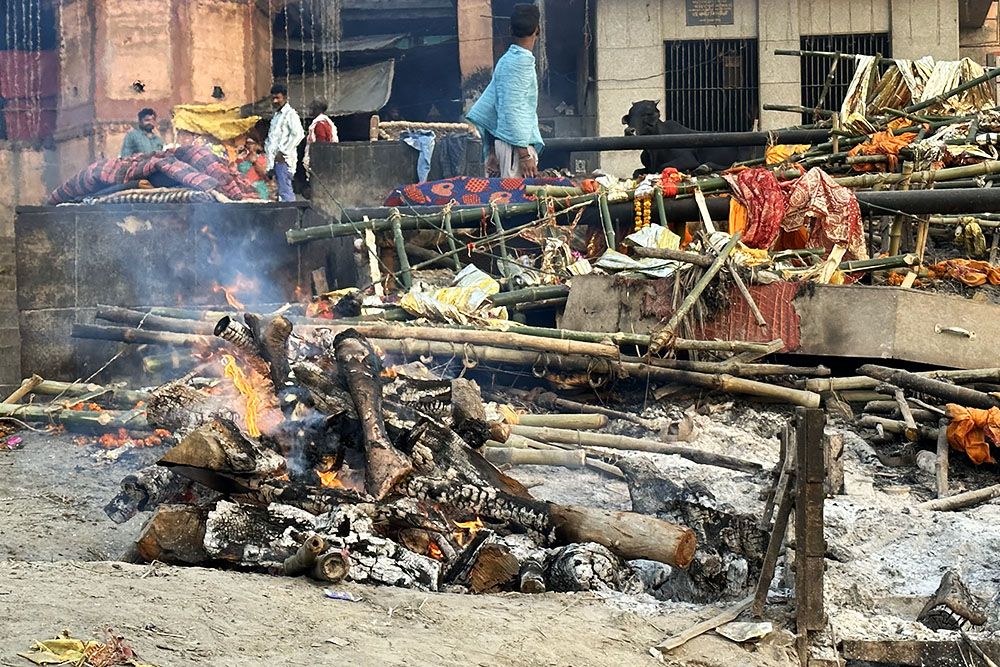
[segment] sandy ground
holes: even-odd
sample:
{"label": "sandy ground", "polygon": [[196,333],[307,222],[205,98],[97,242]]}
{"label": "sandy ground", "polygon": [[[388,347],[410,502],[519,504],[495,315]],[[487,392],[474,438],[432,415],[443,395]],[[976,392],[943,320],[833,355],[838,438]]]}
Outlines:
{"label": "sandy ground", "polygon": [[[130,565],[111,561],[124,551],[142,524],[141,516],[117,527],[101,511],[125,474],[157,458],[157,450],[134,450],[113,463],[96,463],[91,450],[75,445],[69,437],[26,434],[23,450],[0,453],[0,660],[0,665],[30,665],[16,653],[27,649],[33,640],[53,637],[65,628],[78,637],[101,637],[108,626],[126,637],[143,658],[162,667],[178,665],[309,665],[335,662],[354,665],[512,666],[657,665],[647,649],[659,640],[715,613],[715,609],[603,599],[591,594],[568,594],[471,596],[347,585],[336,587],[363,598],[359,603],[325,599],[322,587],[308,580],[204,569]],[[788,632],[778,631],[748,650],[710,632],[668,655],[666,664],[704,666],[740,665],[770,667],[793,665]],[[623,489],[592,475],[588,483],[600,486],[607,505],[628,501]]]}

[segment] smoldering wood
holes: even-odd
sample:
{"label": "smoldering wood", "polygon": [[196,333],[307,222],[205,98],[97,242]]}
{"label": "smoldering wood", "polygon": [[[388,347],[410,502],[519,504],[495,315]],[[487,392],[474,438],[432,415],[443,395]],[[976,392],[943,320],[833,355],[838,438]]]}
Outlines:
{"label": "smoldering wood", "polygon": [[104,508],[105,513],[117,524],[124,523],[140,512],[154,509],[162,503],[188,501],[215,496],[211,491],[177,474],[171,470],[154,464],[124,477],[120,483],[120,491]]}
{"label": "smoldering wood", "polygon": [[362,426],[366,459],[366,490],[377,499],[383,498],[407,475],[413,470],[413,463],[392,445],[386,432],[382,406],[382,395],[378,370],[380,364],[377,356],[369,344],[356,333],[347,332],[338,335],[335,341],[335,351],[341,377],[348,387]]}
{"label": "smoldering wood", "polygon": [[130,407],[141,401],[148,401],[151,393],[142,391],[129,390],[119,385],[107,386],[91,383],[75,383],[44,380],[31,389],[31,393],[50,396],[75,397],[87,396],[89,400],[94,399],[117,405],[122,405]]}
{"label": "smoldering wood", "polygon": [[885,382],[906,389],[935,397],[939,399],[965,406],[983,409],[994,407],[1000,407],[1000,400],[993,397],[988,394],[952,384],[906,371],[869,364],[860,367],[858,371],[878,381]]}
{"label": "smoldering wood", "polygon": [[570,544],[555,551],[550,558],[546,571],[546,582],[548,590],[562,592],[610,590],[636,594],[642,592],[643,587],[634,571],[621,559],[605,547],[599,544],[585,542]]}
{"label": "smoldering wood", "polygon": [[185,436],[159,460],[161,466],[188,466],[236,476],[265,477],[276,475],[285,470],[285,458],[278,453],[249,440],[231,420],[216,417]]}
{"label": "smoldering wood", "polygon": [[208,513],[206,508],[190,504],[159,505],[153,514],[143,527],[139,536],[136,540],[136,547],[139,557],[148,562],[158,561],[169,564],[192,565],[205,563],[209,557],[203,546]]}
{"label": "smoldering wood", "polygon": [[146,419],[151,427],[166,429],[180,438],[196,428],[218,417],[234,420],[238,417],[235,412],[222,401],[188,385],[189,376],[185,376],[175,381],[162,385],[151,393],[146,406]]}
{"label": "smoldering wood", "polygon": [[681,484],[663,476],[650,460],[635,457],[620,460],[618,465],[625,475],[634,511],[688,527],[695,533],[698,547],[687,570],[673,570],[669,584],[664,587],[674,598],[698,602],[715,601],[723,597],[734,598],[749,594],[759,575],[769,537],[769,531],[759,525],[759,517],[741,513],[736,509],[715,499],[708,490],[700,485]]}

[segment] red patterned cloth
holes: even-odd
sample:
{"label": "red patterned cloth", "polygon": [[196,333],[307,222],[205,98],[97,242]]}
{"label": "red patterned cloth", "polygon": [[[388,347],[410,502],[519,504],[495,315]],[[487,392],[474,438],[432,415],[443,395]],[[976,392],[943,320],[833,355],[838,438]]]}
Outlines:
{"label": "red patterned cloth", "polygon": [[465,176],[397,187],[384,202],[384,206],[425,205],[445,205],[454,200],[461,205],[482,205],[492,203],[503,204],[533,202],[535,198],[526,194],[525,185],[546,185],[573,186],[572,181],[562,178],[536,178],[532,179],[465,177]]}
{"label": "red patterned cloth", "polygon": [[254,187],[225,161],[218,157],[208,148],[201,146],[185,145],[178,148],[151,154],[138,154],[123,158],[112,158],[95,162],[67,181],[50,195],[49,204],[75,202],[113,186],[140,180],[146,180],[158,172],[181,186],[204,191],[217,190],[231,199],[238,200],[260,198]]}
{"label": "red patterned cloth", "polygon": [[724,174],[723,176],[729,184],[735,198],[747,209],[748,217],[747,226],[741,240],[746,246],[759,249],[770,248],[778,238],[779,230],[786,213],[787,197],[773,173],[766,168],[745,169],[735,174]]}
{"label": "red patterned cloth", "polygon": [[836,245],[844,245],[848,248],[844,259],[868,259],[859,205],[855,193],[851,190],[838,184],[827,174],[818,167],[810,170],[791,185],[788,197],[787,208],[781,226],[787,233],[805,227],[811,231],[806,247],[823,247],[829,252]]}

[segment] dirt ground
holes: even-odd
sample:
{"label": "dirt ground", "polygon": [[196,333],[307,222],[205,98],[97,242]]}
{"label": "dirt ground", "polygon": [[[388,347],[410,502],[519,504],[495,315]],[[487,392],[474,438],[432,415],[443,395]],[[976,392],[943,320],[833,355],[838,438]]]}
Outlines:
{"label": "dirt ground", "polygon": [[[518,666],[657,665],[648,648],[663,638],[713,614],[715,609],[651,602],[641,606],[591,594],[497,595],[474,596],[345,585],[336,588],[362,598],[358,603],[326,599],[322,586],[308,580],[195,568],[137,565],[116,562],[142,525],[142,516],[120,526],[107,519],[101,508],[116,493],[120,478],[154,460],[163,450],[132,450],[113,462],[97,463],[92,449],[75,445],[70,437],[25,433],[24,449],[0,453],[0,639],[0,666],[30,665],[16,654],[29,648],[33,640],[55,637],[63,628],[80,638],[100,638],[108,627],[125,636],[143,659],[160,667],[190,665],[222,666],[345,664],[355,665]],[[710,632],[668,655],[664,662],[671,665],[780,667],[793,664],[790,633],[778,630],[756,646],[745,649]]]}

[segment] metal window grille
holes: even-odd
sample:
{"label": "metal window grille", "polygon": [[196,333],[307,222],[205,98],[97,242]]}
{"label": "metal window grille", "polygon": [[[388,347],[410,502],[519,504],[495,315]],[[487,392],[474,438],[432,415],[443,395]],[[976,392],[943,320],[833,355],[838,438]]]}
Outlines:
{"label": "metal window grille", "polygon": [[[820,99],[833,61],[831,57],[817,56],[801,56],[801,92],[802,106],[814,109],[817,105],[824,109],[839,110],[846,96],[848,88],[856,70],[856,63],[852,60],[840,59],[833,81],[821,103]],[[891,42],[889,33],[872,33],[868,34],[855,34],[800,36],[800,50],[807,51],[840,52],[846,54],[891,56]],[[803,114],[803,122],[812,122],[811,114]]]}
{"label": "metal window grille", "polygon": [[665,45],[665,77],[666,95],[665,116],[695,130],[703,131],[734,132],[751,130],[758,116],[759,100],[758,44],[756,39],[720,39],[716,40],[683,40],[667,41]]}

